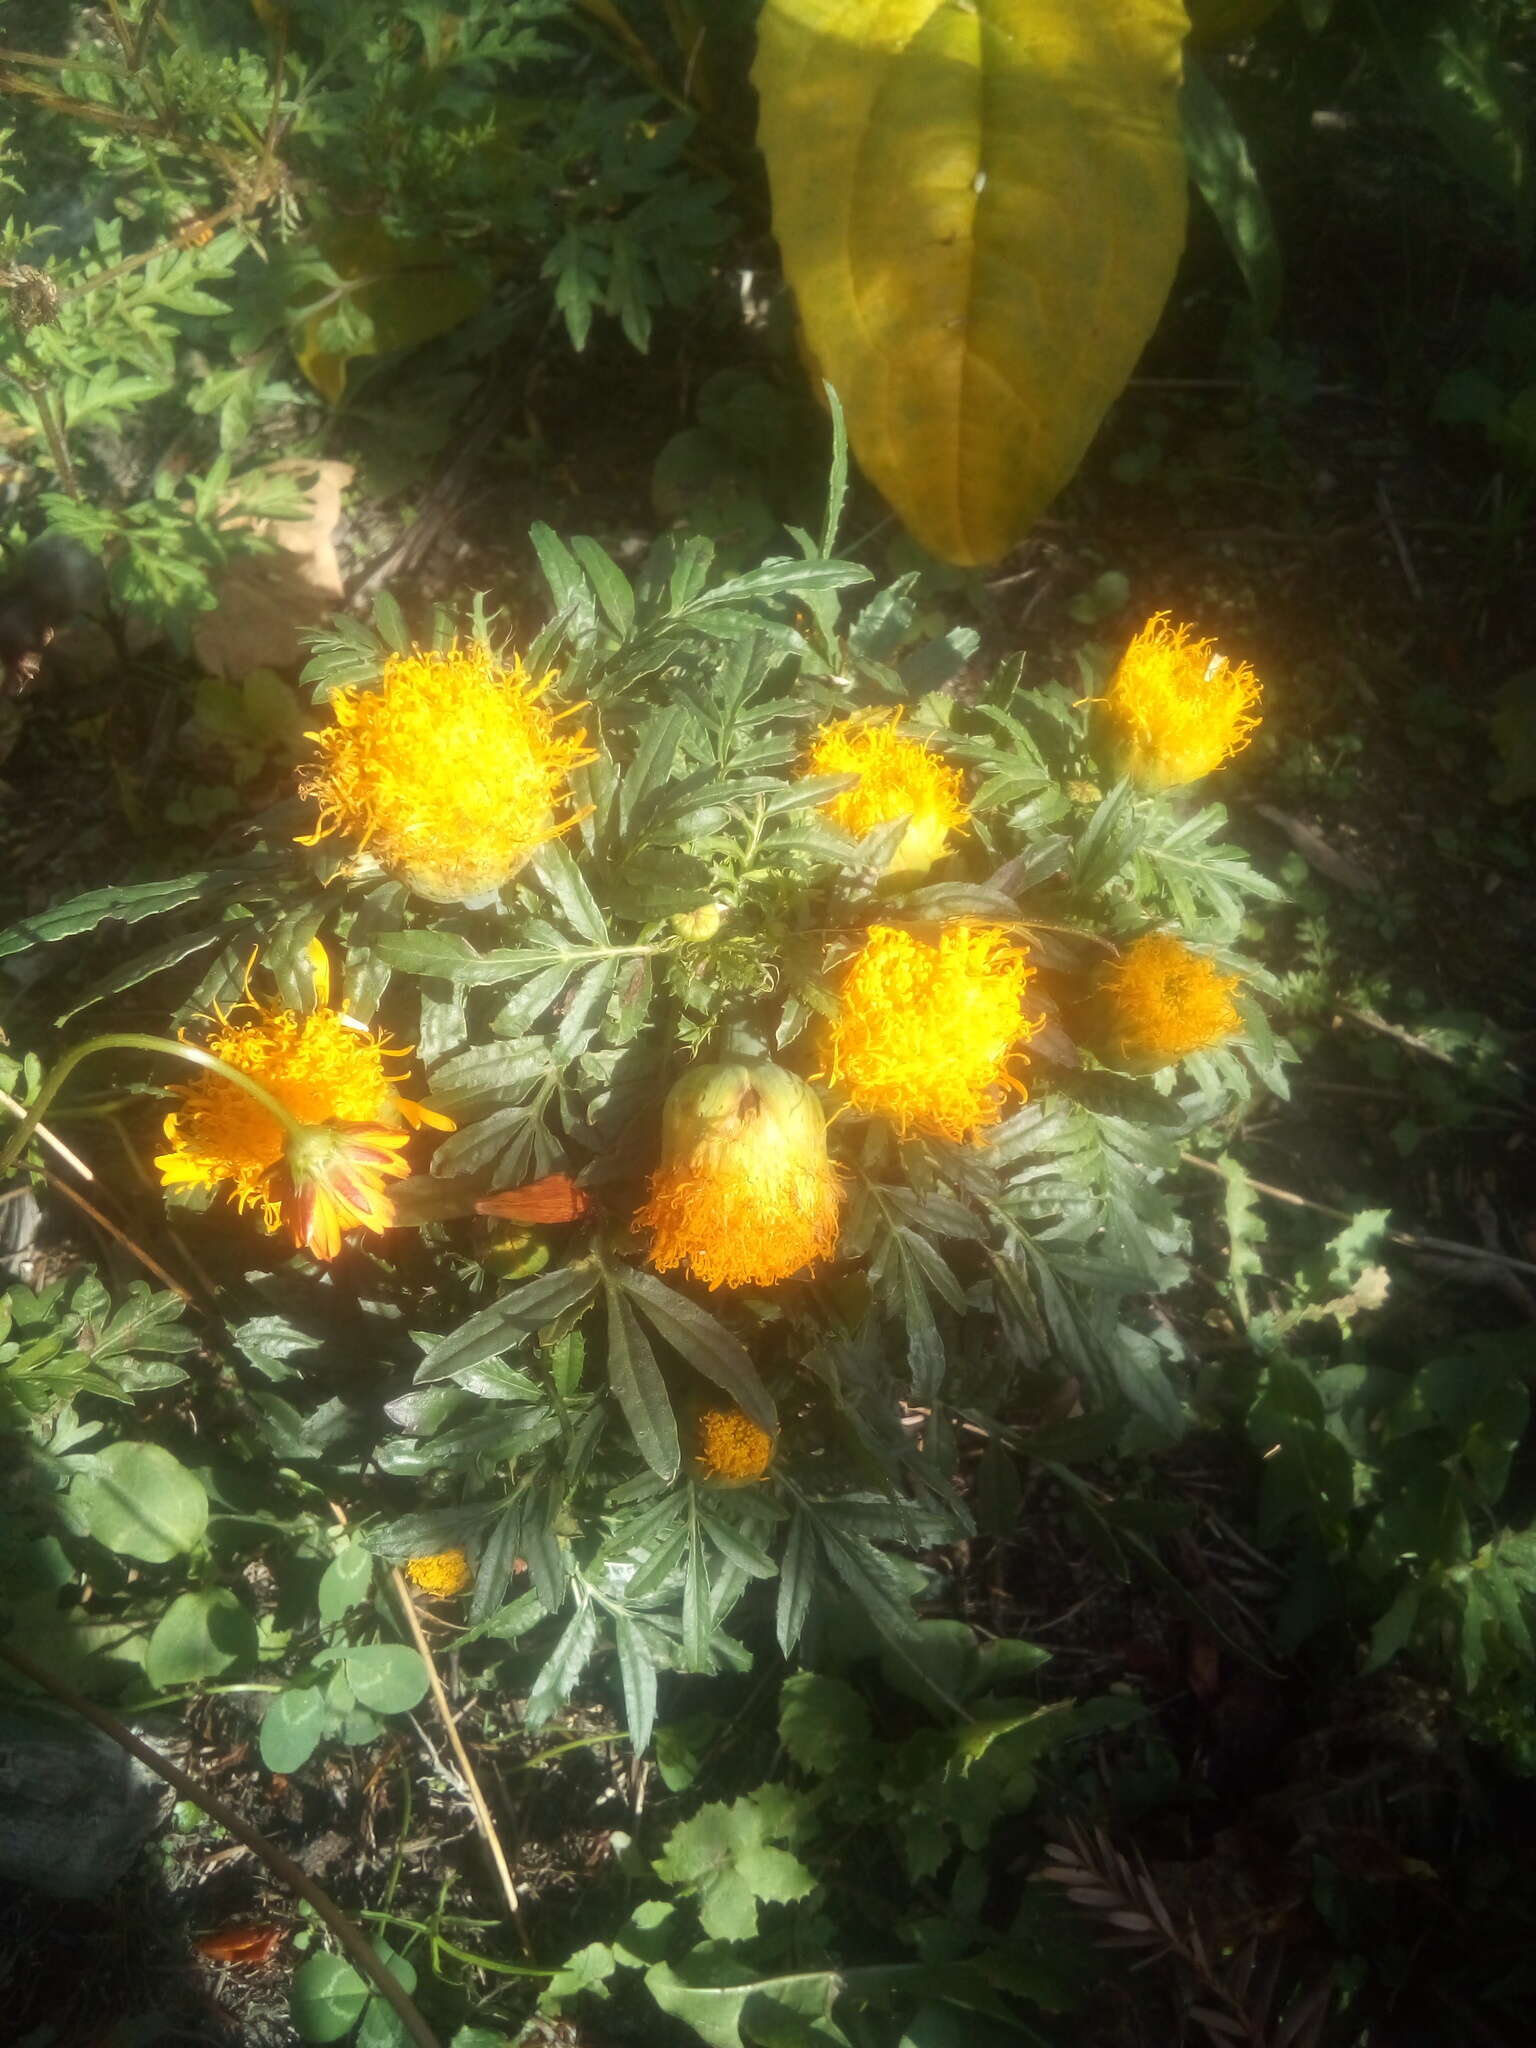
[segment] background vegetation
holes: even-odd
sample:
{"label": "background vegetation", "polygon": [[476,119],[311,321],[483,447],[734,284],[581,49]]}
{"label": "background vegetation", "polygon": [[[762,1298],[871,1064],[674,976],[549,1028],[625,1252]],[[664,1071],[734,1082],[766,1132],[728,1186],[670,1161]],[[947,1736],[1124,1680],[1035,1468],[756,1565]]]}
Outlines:
{"label": "background vegetation", "polygon": [[[1094,400],[1018,387],[1086,457],[1001,516],[1000,557],[972,566],[909,510],[954,454],[932,438],[851,478],[804,341],[831,313],[785,290],[756,128],[752,1],[6,5],[0,14],[10,216],[0,250],[5,659],[39,639],[36,535],[79,542],[107,583],[67,592],[39,683],[0,700],[0,1086],[19,1105],[92,1029],[162,1033],[241,992],[311,1008],[317,932],[351,1011],[392,1028],[453,1120],[419,1237],[321,1267],[221,1208],[165,1208],[151,1168],[169,1070],[120,1052],[83,1072],[46,1121],[95,1178],[45,1147],[0,1192],[11,1283],[0,1300],[0,1635],[185,1759],[363,1924],[442,2041],[796,2043],[1519,2042],[1531,2004],[1532,1498],[1532,658],[1525,631],[1536,413],[1526,104],[1536,9],[1489,0],[1195,7],[1176,136],[1197,193],[1182,256]],[[471,1218],[461,1200],[569,1168],[623,1212],[666,1083],[729,1030],[802,1066],[834,966],[819,936],[857,931],[877,904],[896,917],[986,916],[1026,929],[1054,1016],[987,1182],[851,1118],[832,1141],[859,1190],[838,1278],[724,1299],[648,1270],[610,1216],[554,1227]],[[301,854],[293,772],[330,691],[455,632],[557,667],[618,775],[588,780],[593,816],[486,910],[426,905],[384,874],[337,882],[334,843]],[[8,2006],[28,2043],[409,2039],[308,1907],[186,1801],[103,1900],[1,1896]],[[1117,786],[1085,709],[1143,618],[1169,607],[1260,671],[1265,723],[1210,791],[1137,798]],[[935,882],[892,904],[880,844],[841,842],[794,789],[811,726],[850,705],[897,705],[967,771],[974,826]],[[1102,953],[1164,922],[1246,975],[1242,1040],[1157,1086],[1096,1061],[1075,1009]],[[685,1468],[700,1405],[777,1398],[780,1453],[762,1486],[707,1487]],[[474,1590],[418,1611],[398,1566],[464,1544]],[[858,454],[877,438],[846,369],[828,362]],[[709,903],[731,918],[704,942],[671,922]]]}

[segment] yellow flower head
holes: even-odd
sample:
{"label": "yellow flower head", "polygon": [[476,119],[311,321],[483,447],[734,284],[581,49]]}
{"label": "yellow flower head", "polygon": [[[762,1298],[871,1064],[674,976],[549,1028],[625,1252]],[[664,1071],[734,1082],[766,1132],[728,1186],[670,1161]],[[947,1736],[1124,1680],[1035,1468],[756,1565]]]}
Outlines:
{"label": "yellow flower head", "polygon": [[884,873],[889,877],[920,876],[944,853],[950,831],[964,827],[970,815],[962,799],[963,777],[928,746],[899,732],[900,711],[881,719],[850,717],[822,728],[813,741],[807,771],[816,776],[855,774],[860,780],[822,806],[836,826],[858,839],[878,826],[908,815],[911,821]]}
{"label": "yellow flower head", "polygon": [[913,1130],[957,1141],[979,1135],[1000,1116],[1006,1091],[1026,1092],[1007,1067],[1011,1056],[1038,1026],[1022,1017],[1021,1002],[1031,970],[1000,928],[961,924],[945,929],[932,944],[901,928],[874,926],[842,977],[839,1015],[822,1028],[821,1042],[828,1078],[841,1085],[857,1108],[890,1120],[904,1137]]}
{"label": "yellow flower head", "polygon": [[772,1284],[835,1252],[841,1192],[827,1149],[824,1117],[815,1096],[802,1080],[768,1062],[695,1067],[672,1088],[664,1113],[661,1162],[650,1183],[650,1198],[634,1218],[636,1227],[652,1233],[651,1261],[660,1271],[683,1265],[710,1289]]}
{"label": "yellow flower head", "polygon": [[1152,934],[1135,941],[1117,962],[1101,971],[1098,981],[1109,1053],[1123,1065],[1154,1070],[1218,1043],[1240,1029],[1241,1018],[1229,995],[1240,977],[1221,974],[1214,965],[1169,934]]}
{"label": "yellow flower head", "polygon": [[1256,709],[1262,691],[1252,669],[1216,653],[1212,640],[1191,641],[1189,626],[1171,627],[1167,612],[1152,617],[1126,650],[1102,704],[1112,748],[1122,772],[1146,788],[1162,789],[1191,782],[1209,773],[1241,750],[1260,721]]}
{"label": "yellow flower head", "polygon": [[775,1439],[736,1408],[706,1410],[698,1415],[695,1426],[696,1452],[694,1463],[696,1477],[719,1484],[739,1486],[757,1481],[765,1474],[774,1454]]}
{"label": "yellow flower head", "polygon": [[372,851],[384,868],[430,901],[457,902],[496,890],[543,844],[575,821],[558,817],[569,772],[593,758],[583,731],[561,731],[561,717],[540,701],[553,676],[531,683],[519,660],[504,669],[482,647],[390,656],[377,688],[340,690],[330,701],[334,724],[308,736],[317,742],[319,757],[301,770],[300,792],[321,805],[316,831],[299,843],[312,844],[333,832],[344,832]]}
{"label": "yellow flower head", "polygon": [[451,1598],[464,1592],[472,1582],[473,1575],[465,1550],[459,1546],[443,1552],[410,1558],[406,1566],[406,1575],[412,1583],[432,1598]]}
{"label": "yellow flower head", "polygon": [[402,1057],[329,1006],[323,955],[316,947],[319,1006],[306,1014],[264,1005],[249,996],[240,1009],[254,1013],[246,1020],[220,1014],[206,1050],[258,1082],[306,1128],[305,1143],[291,1142],[283,1124],[232,1080],[211,1072],[174,1090],[180,1104],[163,1125],[170,1149],[155,1160],[164,1187],[225,1188],[239,1210],[256,1207],[268,1232],[287,1224],[295,1239],[327,1259],[339,1245],[339,1230],[360,1225],[379,1232],[390,1227],[392,1212],[379,1181],[406,1171],[397,1156],[401,1124],[452,1129],[450,1120],[399,1094],[386,1062]]}

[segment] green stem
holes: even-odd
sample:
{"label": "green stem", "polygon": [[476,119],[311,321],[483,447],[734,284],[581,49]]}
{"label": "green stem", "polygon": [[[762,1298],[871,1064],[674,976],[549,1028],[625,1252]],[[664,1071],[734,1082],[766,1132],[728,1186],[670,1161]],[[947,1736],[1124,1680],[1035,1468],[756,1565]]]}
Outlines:
{"label": "green stem", "polygon": [[49,1073],[19,1130],[0,1150],[0,1176],[21,1158],[57,1093],[74,1068],[94,1053],[116,1049],[166,1054],[201,1067],[238,1086],[274,1118],[289,1136],[300,1136],[306,1127],[267,1089],[249,1075],[203,1049],[178,1041],[144,1034],[118,1033],[100,1035],[66,1053]]}
{"label": "green stem", "polygon": [[432,1941],[434,1947],[473,1967],[502,1975],[528,1977],[552,1977],[559,1973],[554,1968],[511,1964],[463,1949],[427,1925],[397,1913],[364,1909],[359,1914],[360,1918],[407,1928]]}

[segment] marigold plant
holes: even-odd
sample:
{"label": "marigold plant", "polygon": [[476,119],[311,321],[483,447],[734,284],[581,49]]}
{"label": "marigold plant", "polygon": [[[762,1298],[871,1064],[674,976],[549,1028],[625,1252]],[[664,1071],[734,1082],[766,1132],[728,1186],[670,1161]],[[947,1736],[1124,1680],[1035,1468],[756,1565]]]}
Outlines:
{"label": "marigold plant", "polygon": [[930,746],[899,731],[900,712],[876,719],[849,717],[822,728],[813,739],[807,766],[813,776],[857,775],[856,784],[834,796],[823,808],[839,828],[858,839],[878,827],[907,815],[912,820],[883,871],[892,878],[921,876],[944,853],[951,833],[963,827],[969,815],[963,800],[963,773],[945,762]]}
{"label": "marigold plant", "polygon": [[1160,790],[1203,778],[1245,747],[1260,721],[1256,709],[1262,691],[1248,664],[1235,664],[1217,652],[1210,639],[1194,640],[1189,625],[1171,626],[1167,612],[1152,617],[1124,653],[1100,707],[1118,768],[1145,788]]}
{"label": "marigold plant", "polygon": [[[83,1056],[228,1061],[178,1088],[160,1167],[167,1185],[217,1190],[324,1258],[351,1232],[372,1231],[366,1296],[299,1261],[250,1277],[244,1253],[210,1233],[198,1255],[246,1291],[227,1321],[232,1381],[250,1364],[257,1427],[286,1471],[298,1432],[342,1461],[356,1545],[404,1559],[423,1594],[466,1590],[465,1532],[483,1556],[466,1655],[473,1682],[516,1687],[532,1726],[560,1712],[578,1683],[619,1688],[641,1753],[672,1670],[732,1669],[767,1621],[786,1654],[860,1602],[876,1630],[893,1628],[903,1596],[881,1544],[940,1546],[973,1533],[959,1461],[984,1439],[990,1460],[1056,1397],[1089,1411],[1108,1442],[1132,1415],[1138,1444],[1176,1440],[1187,1381],[1174,1319],[1148,1312],[1189,1270],[1178,1155],[1193,1131],[1284,1085],[1283,1052],[1233,979],[1262,994],[1264,970],[1238,953],[1273,885],[1222,837],[1222,809],[1106,782],[1099,743],[1118,717],[1147,781],[1203,771],[1241,740],[1248,682],[1158,619],[1127,657],[1105,707],[1011,662],[946,701],[942,747],[915,738],[890,708],[965,646],[916,648],[921,615],[896,586],[859,598],[863,569],[825,557],[713,577],[707,541],[667,537],[639,570],[541,533],[555,620],[526,651],[528,675],[556,668],[590,705],[591,746],[510,657],[453,641],[466,619],[440,611],[427,637],[450,654],[401,656],[393,609],[320,641],[308,678],[337,708],[303,779],[329,831],[369,851],[325,882],[290,842],[167,886],[196,971],[183,1043],[108,1031],[27,1086],[27,1117],[0,1149],[19,1159]],[[342,1613],[283,1653],[318,1741],[361,1740],[369,1676],[411,1661],[372,1655],[379,1618],[341,1605],[363,1570],[338,1550],[321,1610]],[[943,854],[943,878],[893,901],[859,841],[884,824],[904,884]],[[346,956],[349,989],[371,1029],[333,1008],[311,932]],[[281,1005],[238,999],[253,933],[284,993]],[[278,1711],[262,1724],[273,1769],[288,1769],[299,1736]],[[457,1124],[407,1176],[412,1120]],[[419,1048],[431,1111],[406,1099],[399,1045]],[[360,1704],[330,1705],[335,1648]],[[89,929],[94,897],[56,919],[62,930]],[[1198,718],[1175,687],[1192,662]],[[138,972],[169,973],[164,942]],[[119,890],[110,915],[147,914]]]}
{"label": "marigold plant", "polygon": [[1030,973],[1025,957],[999,928],[957,924],[928,942],[907,929],[876,925],[844,971],[839,986],[840,1010],[820,1034],[827,1078],[844,1089],[856,1108],[891,1121],[903,1136],[913,1131],[958,1141],[977,1136],[999,1119],[1007,1094],[1025,1095],[1024,1083],[1008,1069],[1010,1061],[1035,1028],[1021,1008]]}
{"label": "marigold plant", "polygon": [[1150,934],[1135,941],[1116,962],[1101,971],[1097,985],[1106,1016],[1109,1049],[1120,1062],[1141,1067],[1161,1067],[1222,1042],[1240,1029],[1241,1018],[1230,996],[1240,977],[1222,974],[1212,963],[1169,934]]}
{"label": "marigold plant", "polygon": [[697,1068],[675,1085],[665,1106],[661,1162],[651,1180],[649,1199],[635,1217],[636,1228],[651,1233],[650,1262],[662,1271],[683,1265],[709,1288],[771,1285],[832,1254],[837,1243],[840,1188],[828,1154],[824,1117],[812,1091],[797,1077],[767,1062]]}
{"label": "marigold plant", "polygon": [[320,804],[319,819],[306,844],[337,832],[348,836],[421,896],[443,903],[479,898],[501,887],[538,847],[569,828],[567,777],[591,757],[583,730],[560,728],[570,712],[554,713],[543,700],[555,677],[531,681],[519,660],[502,667],[485,648],[475,646],[389,657],[377,687],[339,689],[329,702],[334,723],[310,735],[319,756],[301,771],[300,792]]}

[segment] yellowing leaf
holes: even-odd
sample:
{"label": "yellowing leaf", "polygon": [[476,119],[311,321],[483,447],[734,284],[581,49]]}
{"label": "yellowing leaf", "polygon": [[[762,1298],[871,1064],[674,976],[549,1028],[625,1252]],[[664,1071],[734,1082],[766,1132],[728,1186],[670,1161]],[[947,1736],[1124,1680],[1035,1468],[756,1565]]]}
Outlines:
{"label": "yellowing leaf", "polygon": [[478,280],[459,268],[447,246],[436,242],[397,240],[374,218],[347,220],[318,239],[321,251],[341,280],[356,328],[347,346],[329,346],[328,321],[333,299],[327,294],[304,320],[294,350],[305,378],[334,405],[342,402],[350,360],[416,346],[461,324],[483,305],[486,290]]}
{"label": "yellowing leaf", "polygon": [[1187,190],[1177,102],[1185,12],[1177,0],[766,0],[755,73],[777,233],[810,348],[842,400],[857,457],[918,539],[934,553],[958,563],[990,562],[1013,545],[1072,474],[1106,409],[1127,378],[1166,298],[1183,241]]}

